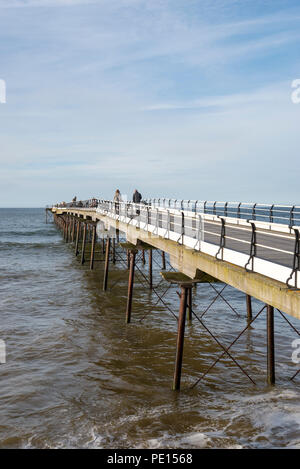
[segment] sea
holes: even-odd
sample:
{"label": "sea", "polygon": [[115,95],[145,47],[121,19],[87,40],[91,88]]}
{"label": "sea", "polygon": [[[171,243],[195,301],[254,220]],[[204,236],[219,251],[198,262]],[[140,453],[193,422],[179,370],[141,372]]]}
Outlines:
{"label": "sea", "polygon": [[[111,263],[107,291],[102,290],[104,261],[102,239],[97,241],[94,271],[89,268],[89,244],[84,265],[74,254],[74,243],[66,243],[49,213],[46,224],[45,208],[21,209],[0,209],[0,290],[1,312],[0,335],[0,448],[171,448],[224,448],[233,449],[256,448],[300,448],[300,373],[291,381],[300,366],[300,353],[296,353],[299,336],[291,325],[300,330],[300,321],[285,315],[291,326],[276,309],[275,325],[276,385],[267,385],[266,314],[265,309],[229,350],[238,365],[222,351],[247,327],[245,294],[229,286],[217,297],[224,284],[199,284],[193,291],[193,310],[199,317],[205,312],[201,322],[195,317],[186,325],[181,387],[180,393],[172,390],[177,330],[176,316],[179,308],[178,287],[169,288],[161,276],[162,260],[160,251],[153,251],[153,291],[148,286],[148,258],[146,252],[144,264],[140,254],[136,270],[131,324],[125,324],[128,275],[125,252],[117,246],[116,263]],[[263,304],[253,298],[253,317],[263,308]],[[216,365],[201,379],[218,358]],[[167,258],[167,269],[172,269]]]}

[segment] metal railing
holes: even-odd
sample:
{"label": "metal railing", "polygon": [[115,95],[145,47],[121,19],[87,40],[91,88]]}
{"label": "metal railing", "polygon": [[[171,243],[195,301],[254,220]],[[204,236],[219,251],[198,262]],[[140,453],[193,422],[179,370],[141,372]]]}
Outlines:
{"label": "metal railing", "polygon": [[54,206],[54,207],[61,208],[68,208],[72,207],[81,208],[96,208],[101,200],[94,198],[93,199],[81,200],[69,202],[68,203],[64,202],[59,203],[55,205]]}
{"label": "metal railing", "polygon": [[298,273],[300,266],[300,228],[296,226],[277,225],[273,222],[267,222],[250,219],[246,220],[241,218],[211,214],[174,207],[167,208],[149,201],[139,204],[99,200],[97,211],[119,220],[168,239],[214,256],[219,259],[242,266],[248,271],[257,272],[285,283],[292,288],[299,288]]}
{"label": "metal railing", "polygon": [[[242,208],[242,204],[237,204],[238,211],[233,212],[228,203],[223,205],[217,202],[179,201],[168,199],[151,199],[139,204],[98,199],[92,199],[79,203],[65,203],[62,207],[94,210],[115,219],[144,230],[154,235],[166,238],[213,256],[219,259],[238,265],[249,271],[256,272],[285,283],[291,288],[300,288],[300,281],[298,274],[300,267],[300,228],[295,222],[297,213],[295,206],[291,215],[291,209],[284,212],[288,217],[275,217],[275,205],[271,217],[269,212],[260,215],[260,204],[248,204],[248,211]],[[276,218],[282,222],[276,223]]]}
{"label": "metal railing", "polygon": [[245,202],[233,202],[190,200],[182,200],[163,198],[153,198],[147,199],[147,203],[154,207],[173,208],[181,210],[187,210],[193,212],[245,219],[249,219],[274,223],[286,224],[290,226],[300,225],[300,205],[291,205],[265,204]]}

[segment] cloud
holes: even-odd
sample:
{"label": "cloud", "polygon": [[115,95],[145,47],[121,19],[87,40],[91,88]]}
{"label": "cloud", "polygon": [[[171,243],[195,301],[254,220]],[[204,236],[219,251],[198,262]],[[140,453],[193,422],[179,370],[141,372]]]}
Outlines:
{"label": "cloud", "polygon": [[85,5],[97,3],[97,0],[0,0],[0,8],[21,8],[44,7],[53,7],[66,6]]}
{"label": "cloud", "polygon": [[[163,1],[85,1],[4,2],[0,0],[0,6],[17,6],[0,11],[3,16],[0,40],[6,46],[2,56],[1,78],[7,81],[7,105],[0,106],[1,124],[0,130],[1,192],[3,201],[8,195],[11,202],[21,200],[16,188],[20,188],[28,204],[32,205],[37,193],[44,204],[57,192],[63,200],[74,195],[72,187],[80,188],[83,198],[96,194],[109,197],[115,185],[121,185],[121,192],[131,192],[131,185],[140,184],[147,195],[168,195],[191,198],[248,198],[252,193],[251,181],[255,181],[257,197],[271,197],[270,182],[289,194],[288,199],[296,198],[299,139],[298,127],[300,108],[290,102],[290,82],[300,75],[299,36],[299,9],[280,12],[267,11],[259,15],[241,13],[226,15],[228,3],[237,7],[239,2],[201,2]],[[29,8],[49,5],[58,7],[75,5],[66,12],[61,8]],[[218,16],[211,17],[216,6],[220,7]],[[279,183],[288,173],[290,182]]]}

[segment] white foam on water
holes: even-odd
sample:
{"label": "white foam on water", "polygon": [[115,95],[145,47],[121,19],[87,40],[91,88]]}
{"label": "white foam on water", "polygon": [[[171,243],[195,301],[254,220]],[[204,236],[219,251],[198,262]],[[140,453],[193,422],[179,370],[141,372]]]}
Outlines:
{"label": "white foam on water", "polygon": [[181,441],[184,443],[192,445],[192,447],[203,448],[207,447],[208,443],[211,442],[211,438],[210,438],[206,435],[203,433],[198,432],[194,432],[182,438]]}
{"label": "white foam on water", "polygon": [[174,436],[166,434],[160,438],[154,438],[147,440],[146,445],[147,448],[155,449],[162,448],[206,448],[211,441],[211,440],[208,436],[201,432],[193,432],[185,435]]}

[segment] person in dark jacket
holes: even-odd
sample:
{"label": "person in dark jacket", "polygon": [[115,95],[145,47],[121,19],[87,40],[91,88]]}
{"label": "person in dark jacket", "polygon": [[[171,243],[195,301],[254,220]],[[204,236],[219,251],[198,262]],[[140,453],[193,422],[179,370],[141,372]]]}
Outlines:
{"label": "person in dark jacket", "polygon": [[140,203],[142,199],[142,195],[139,193],[137,189],[136,188],[133,194],[133,202],[136,203]]}
{"label": "person in dark jacket", "polygon": [[[133,194],[133,203],[137,204],[141,204],[140,203],[142,199],[142,196],[138,191],[136,188]],[[136,211],[137,216],[138,215],[140,215],[140,211],[138,208]]]}

